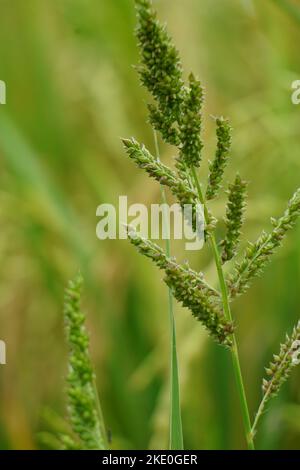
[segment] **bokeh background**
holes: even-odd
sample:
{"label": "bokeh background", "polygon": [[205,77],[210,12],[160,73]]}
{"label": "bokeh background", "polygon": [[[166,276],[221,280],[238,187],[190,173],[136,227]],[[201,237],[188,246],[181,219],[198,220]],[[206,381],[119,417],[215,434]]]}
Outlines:
{"label": "bokeh background", "polygon": [[[139,60],[134,36],[135,15],[132,0],[0,0],[0,79],[7,83],[7,104],[0,107],[0,336],[7,343],[7,366],[0,366],[0,449],[30,449],[45,448],[55,444],[48,435],[65,415],[65,379],[67,358],[64,340],[62,312],[63,291],[68,279],[81,269],[85,278],[84,304],[91,336],[91,347],[105,417],[114,448],[166,448],[168,439],[169,361],[169,339],[166,289],[157,270],[125,241],[99,241],[96,237],[96,207],[103,202],[117,203],[119,195],[128,195],[130,202],[159,202],[160,188],[134,167],[124,154],[119,138],[133,135],[153,149],[152,131],[147,123],[147,94],[140,86],[133,65]],[[205,125],[205,160],[212,157],[215,145],[214,126],[210,115],[222,114],[229,117],[234,128],[234,147],[225,180],[231,180],[237,168],[250,183],[245,237],[253,241],[263,228],[270,228],[269,216],[281,214],[289,197],[300,184],[300,107],[291,104],[291,82],[300,78],[300,4],[297,0],[156,0],[161,19],[166,20],[183,57],[186,76],[191,69],[201,77],[206,88]],[[209,339],[199,323],[195,322],[188,312],[176,306],[176,315],[185,444],[188,449],[241,449],[245,447],[240,413],[229,356]],[[300,227],[299,223],[266,271],[264,278],[255,282],[252,290],[234,304],[243,371],[252,417],[260,400],[263,368],[300,315]],[[257,448],[291,449],[300,447],[300,371],[296,370],[278,398],[271,402],[257,437]],[[181,261],[188,256],[192,266],[207,273],[210,282],[217,283],[209,251],[186,253],[176,244],[174,250]],[[162,158],[171,164],[174,148],[161,147]],[[213,207],[220,218],[223,214],[225,194]],[[204,182],[207,166],[205,162],[200,172]]]}

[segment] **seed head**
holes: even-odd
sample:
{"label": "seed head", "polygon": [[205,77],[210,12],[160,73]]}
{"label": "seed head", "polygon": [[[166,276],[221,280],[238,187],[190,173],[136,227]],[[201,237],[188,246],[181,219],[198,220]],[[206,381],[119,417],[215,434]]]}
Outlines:
{"label": "seed head", "polygon": [[193,166],[199,167],[201,159],[201,152],[203,147],[203,143],[201,138],[202,122],[202,116],[201,112],[204,99],[204,92],[200,82],[195,78],[193,74],[190,74],[189,79],[189,86],[186,90],[184,99],[182,105],[182,112],[179,125],[180,129],[180,158],[186,165],[189,168]]}
{"label": "seed head", "polygon": [[232,130],[230,126],[228,121],[222,117],[216,118],[216,122],[217,130],[216,128],[217,140],[217,149],[215,157],[212,163],[211,161],[209,168],[210,170],[207,189],[206,194],[206,199],[210,200],[216,197],[220,188],[223,177],[224,171],[226,167],[228,161],[229,153],[231,145],[231,134]]}
{"label": "seed head", "polygon": [[178,122],[180,118],[182,99],[183,86],[182,73],[182,68],[178,52],[173,44],[164,26],[158,21],[156,12],[153,9],[151,0],[135,0],[138,20],[138,25],[136,31],[140,53],[140,65],[138,68],[142,84],[147,88],[155,100],[154,104],[149,105],[150,118],[150,122],[156,130],[160,132],[165,141],[171,144],[178,145],[180,141],[179,139]]}
{"label": "seed head", "polygon": [[177,146],[179,150],[179,160],[188,167],[199,166],[201,158],[201,152],[203,145],[201,138],[202,117],[201,113],[204,97],[203,89],[199,81],[190,73],[188,85],[185,85],[182,74],[182,67],[178,52],[166,30],[165,26],[161,25],[153,8],[151,0],[136,0],[136,5],[138,20],[138,24],[136,32],[139,43],[140,55],[140,65],[138,69],[141,78],[141,82],[148,90],[154,99],[154,103],[148,104],[150,122],[154,129],[160,132],[165,142]]}
{"label": "seed head", "polygon": [[244,213],[246,205],[245,200],[247,183],[241,179],[241,177],[237,173],[234,183],[229,185],[225,222],[226,226],[226,235],[224,240],[219,244],[223,247],[222,254],[222,259],[223,263],[233,258],[236,253],[241,233],[241,229],[244,218]]}

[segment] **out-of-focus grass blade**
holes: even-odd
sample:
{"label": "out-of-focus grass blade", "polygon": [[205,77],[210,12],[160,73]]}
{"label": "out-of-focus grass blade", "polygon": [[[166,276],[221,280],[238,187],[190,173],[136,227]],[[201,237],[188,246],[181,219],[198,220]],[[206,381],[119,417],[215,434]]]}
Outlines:
{"label": "out-of-focus grass blade", "polygon": [[[170,450],[183,450],[184,448],[182,427],[181,412],[180,400],[179,385],[179,376],[177,356],[176,337],[175,324],[173,315],[172,311],[172,320],[171,343],[171,404],[170,427]],[[169,299],[170,305],[173,311],[173,300],[172,293],[173,292],[169,291]]]}
{"label": "out-of-focus grass blade", "polygon": [[291,1],[288,0],[271,0],[280,7],[287,13],[292,17],[299,23],[300,23],[300,7],[297,6],[289,2]]}
{"label": "out-of-focus grass blade", "polygon": [[290,426],[294,429],[299,433],[300,433],[300,407],[298,404],[291,403],[284,405],[282,408],[282,414],[283,418],[286,422],[290,424]]}
{"label": "out-of-focus grass blade", "polygon": [[83,263],[87,254],[83,244],[79,237],[80,231],[75,228],[80,226],[72,209],[67,205],[63,196],[55,185],[52,183],[43,170],[33,151],[21,134],[11,118],[6,113],[0,112],[0,130],[1,134],[0,141],[0,146],[9,168],[14,172],[19,183],[19,188],[24,188],[27,193],[34,192],[37,198],[42,198],[55,219],[63,234],[67,237]]}
{"label": "out-of-focus grass blade", "polygon": [[[168,302],[170,326],[170,371],[171,379],[170,402],[170,438],[169,445],[171,450],[184,450],[181,414],[180,395],[179,376],[176,339],[176,330],[174,314],[174,307],[172,290],[169,287],[168,292]],[[160,152],[156,132],[154,132],[155,151],[157,160],[160,160]],[[163,186],[161,186],[161,199],[165,208],[167,203],[167,198],[165,190]],[[171,246],[170,241],[167,237],[166,242],[166,254],[170,259],[171,255]],[[164,219],[166,224],[168,219],[165,213]]]}

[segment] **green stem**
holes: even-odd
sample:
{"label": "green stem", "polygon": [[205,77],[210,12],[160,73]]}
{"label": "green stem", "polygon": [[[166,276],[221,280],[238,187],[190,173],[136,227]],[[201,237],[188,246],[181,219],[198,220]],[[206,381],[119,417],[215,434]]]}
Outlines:
{"label": "green stem", "polygon": [[[180,400],[179,375],[177,354],[176,337],[176,330],[174,314],[172,290],[169,287],[168,292],[169,318],[170,324],[171,349],[170,360],[171,381],[170,398],[170,424],[169,447],[172,450],[183,450],[184,448],[182,426]],[[161,197],[165,213],[163,215],[163,223],[167,224],[168,216],[166,209],[167,199],[165,190],[163,186],[161,186]],[[157,160],[160,160],[160,155],[157,136],[156,132],[154,132],[154,137]],[[167,235],[166,240],[166,254],[169,258],[171,255],[171,248],[170,239]],[[170,230],[163,230],[169,235]]]}
{"label": "green stem", "polygon": [[[235,335],[233,332],[232,337],[232,342],[231,353],[234,372],[237,387],[240,401],[244,426],[246,441],[249,450],[254,450],[254,445],[250,418],[243,380],[241,370],[238,349]],[[214,234],[212,233],[209,238],[210,243],[213,253],[217,270],[221,292],[225,316],[232,323],[232,316],[229,301],[227,287],[222,266],[219,252]],[[208,212],[197,175],[195,168],[192,167],[192,174],[198,194],[200,202],[203,204],[205,219],[208,220]]]}
{"label": "green stem", "polygon": [[100,402],[99,396],[95,379],[93,379],[93,388],[96,404],[97,413],[98,417],[99,425],[100,436],[99,437],[99,450],[107,450],[109,449],[109,445],[104,420],[103,414]]}
{"label": "green stem", "polygon": [[251,431],[251,432],[253,439],[256,433],[258,423],[263,413],[267,402],[269,398],[270,393],[266,393],[263,397],[263,398],[260,404],[257,412],[255,418]]}

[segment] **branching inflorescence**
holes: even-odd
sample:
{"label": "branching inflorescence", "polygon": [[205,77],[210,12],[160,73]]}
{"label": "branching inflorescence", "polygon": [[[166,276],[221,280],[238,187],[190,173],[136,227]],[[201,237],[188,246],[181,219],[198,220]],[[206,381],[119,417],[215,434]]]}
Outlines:
{"label": "branching inflorescence", "polygon": [[[203,276],[167,257],[161,248],[151,242],[140,237],[129,227],[129,239],[142,254],[151,259],[165,274],[165,281],[172,290],[174,297],[192,312],[195,317],[200,320],[214,339],[231,349],[243,414],[247,442],[250,449],[254,448],[250,420],[240,367],[230,305],[234,298],[246,291],[254,277],[260,274],[275,251],[281,244],[286,233],[295,223],[300,214],[300,190],[296,191],[282,217],[278,219],[272,219],[273,230],[268,234],[264,231],[255,243],[249,243],[245,252],[226,278],[221,265],[237,256],[246,204],[246,182],[237,174],[233,183],[229,185],[225,222],[226,233],[224,239],[217,244],[215,230],[216,222],[209,209],[208,202],[218,196],[230,154],[232,129],[227,119],[216,118],[217,149],[213,160],[210,164],[206,190],[202,189],[196,171],[201,162],[203,144],[201,134],[204,91],[200,82],[192,73],[185,82],[179,54],[165,28],[159,22],[151,0],[135,0],[138,20],[137,33],[141,59],[138,69],[142,83],[152,95],[153,100],[149,105],[149,120],[153,128],[160,133],[163,141],[176,147],[175,169],[171,169],[159,161],[143,146],[134,139],[124,139],[123,143],[126,151],[130,158],[151,177],[161,184],[169,188],[182,207],[186,204],[203,204],[206,226],[206,240],[211,246],[215,261],[220,285],[219,294],[207,284]],[[293,352],[299,346],[299,324],[294,332],[292,339],[282,346],[278,359],[271,368],[272,376],[263,388],[268,397],[273,396],[298,360]]]}

